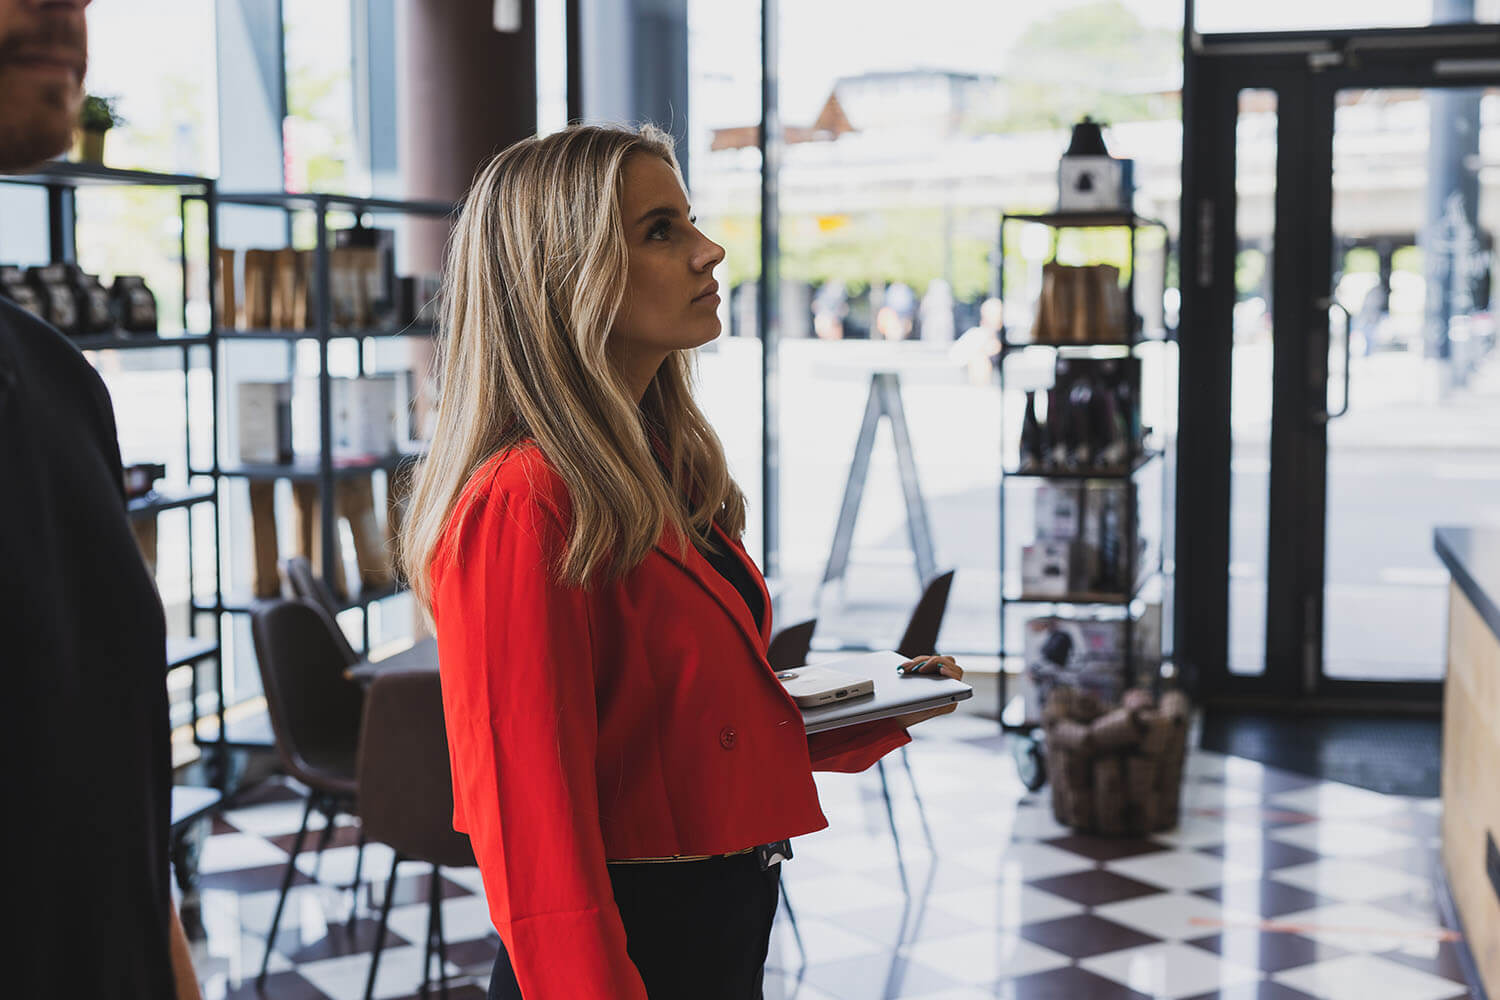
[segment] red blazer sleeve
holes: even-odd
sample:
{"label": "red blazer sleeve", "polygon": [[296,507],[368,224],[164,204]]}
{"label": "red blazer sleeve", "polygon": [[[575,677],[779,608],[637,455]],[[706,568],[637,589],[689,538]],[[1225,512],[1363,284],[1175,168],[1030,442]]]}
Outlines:
{"label": "red blazer sleeve", "polygon": [[810,735],[808,739],[813,770],[852,773],[865,770],[889,752],[911,742],[908,732],[893,720],[879,720]]}
{"label": "red blazer sleeve", "polygon": [[556,584],[551,569],[566,537],[557,518],[532,495],[496,491],[481,499],[456,528],[442,574],[435,573],[435,611],[442,653],[443,688],[458,819],[467,829],[480,868],[493,921],[506,946],[522,992],[530,1000],[575,1000],[583,996],[649,1000],[640,975],[627,955],[625,935],[606,867],[596,788],[597,719],[594,671],[597,663],[585,592]]}

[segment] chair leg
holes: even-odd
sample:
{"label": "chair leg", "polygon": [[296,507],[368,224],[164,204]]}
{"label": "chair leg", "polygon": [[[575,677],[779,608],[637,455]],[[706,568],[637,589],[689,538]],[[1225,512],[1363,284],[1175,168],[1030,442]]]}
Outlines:
{"label": "chair leg", "polygon": [[805,968],[807,961],[807,956],[792,904],[787,893],[785,881],[780,882],[781,901],[784,906],[801,958],[801,965]]}
{"label": "chair leg", "polygon": [[379,962],[383,949],[394,892],[394,883],[401,858],[399,853],[393,853],[392,864],[383,902],[375,941],[372,953],[365,994],[365,1000],[372,1000]]}
{"label": "chair leg", "polygon": [[448,1000],[449,995],[446,973],[446,945],[441,912],[441,885],[438,866],[434,864],[431,877],[431,891],[433,922],[438,958],[438,974],[441,1000]]}
{"label": "chair leg", "polygon": [[902,746],[900,750],[900,758],[909,780],[924,834],[930,853],[936,853],[934,840],[930,830],[913,772],[910,765],[906,747]]}
{"label": "chair leg", "polygon": [[283,875],[278,902],[269,931],[261,968],[256,980],[257,987],[263,987],[268,968],[269,960],[278,932],[281,919],[295,869],[295,862],[302,849],[310,817],[314,808],[317,796],[309,795],[304,815]]}
{"label": "chair leg", "polygon": [[364,849],[366,844],[366,835],[361,824],[359,832],[356,861],[351,888],[352,892],[351,906],[348,926],[352,927],[358,911]]}
{"label": "chair leg", "polygon": [[330,800],[324,800],[322,804],[322,811],[325,818],[325,824],[319,835],[315,851],[314,871],[312,877],[316,882],[319,878],[321,873],[321,864],[322,854],[330,840],[335,826],[334,817],[336,812]]}
{"label": "chair leg", "polygon": [[895,848],[898,871],[904,891],[909,897],[910,889],[905,868],[898,828],[895,821],[892,801],[890,795],[886,771],[883,760],[877,762],[877,768],[881,784],[882,793]]}

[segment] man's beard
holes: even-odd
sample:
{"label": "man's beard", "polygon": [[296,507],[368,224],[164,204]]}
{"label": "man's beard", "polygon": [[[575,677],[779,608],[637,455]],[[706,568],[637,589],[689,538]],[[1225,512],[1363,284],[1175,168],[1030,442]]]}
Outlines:
{"label": "man's beard", "polygon": [[32,106],[31,114],[18,118],[0,112],[0,171],[14,171],[32,167],[67,150],[72,142],[81,94],[81,87],[59,83],[46,85]]}

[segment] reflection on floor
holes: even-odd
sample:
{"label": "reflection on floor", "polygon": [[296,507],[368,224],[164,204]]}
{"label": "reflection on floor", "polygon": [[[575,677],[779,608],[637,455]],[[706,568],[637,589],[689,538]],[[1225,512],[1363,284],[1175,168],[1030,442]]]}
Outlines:
{"label": "reflection on floor", "polygon": [[1391,794],[1434,798],[1440,794],[1442,733],[1440,718],[1341,716],[1310,716],[1212,709],[1204,714],[1201,746],[1301,774]]}
{"label": "reflection on floor", "polygon": [[[784,873],[806,955],[782,911],[773,937],[765,993],[767,1000],[879,1000],[883,998],[1105,1000],[1142,997],[1427,1000],[1465,997],[1457,934],[1444,926],[1434,892],[1439,803],[1384,795],[1287,773],[1209,751],[1192,754],[1180,828],[1145,841],[1078,837],[1053,823],[1045,791],[1027,796],[991,722],[958,714],[928,724],[909,752],[936,847],[931,853],[902,768],[887,767],[909,893],[905,891],[877,774],[818,776],[831,829],[799,840]],[[195,955],[208,1000],[257,995],[253,987],[282,869],[302,808],[278,788],[266,800],[225,814],[202,853],[202,930]],[[369,900],[384,897],[383,873],[362,897],[352,932],[345,927],[352,895],[334,887],[352,878],[354,830],[340,828],[319,863],[310,851],[298,857],[299,879],[277,942],[265,996],[349,1000],[362,996],[376,920]],[[466,976],[453,996],[481,999],[495,944],[475,870],[445,873],[443,913],[452,974]],[[428,884],[422,865],[401,870],[376,996],[386,998],[414,995],[419,981]],[[365,872],[388,872],[390,853],[371,845]]]}

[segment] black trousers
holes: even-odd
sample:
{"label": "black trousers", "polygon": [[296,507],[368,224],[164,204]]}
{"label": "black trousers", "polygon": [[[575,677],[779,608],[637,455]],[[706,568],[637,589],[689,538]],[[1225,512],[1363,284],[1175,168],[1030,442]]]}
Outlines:
{"label": "black trousers", "polygon": [[[627,938],[627,953],[641,974],[651,1000],[760,1000],[771,931],[779,899],[780,864],[762,871],[754,853],[719,859],[668,863],[611,865],[608,870]],[[524,1000],[502,944],[489,987],[488,1000]]]}

